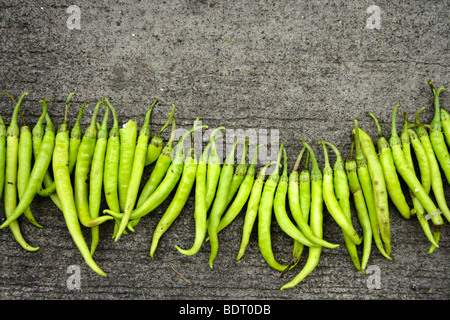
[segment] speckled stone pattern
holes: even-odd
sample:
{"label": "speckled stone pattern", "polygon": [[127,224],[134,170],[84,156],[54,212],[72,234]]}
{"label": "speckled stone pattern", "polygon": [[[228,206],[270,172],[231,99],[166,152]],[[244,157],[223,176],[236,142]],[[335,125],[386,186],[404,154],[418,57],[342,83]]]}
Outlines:
{"label": "speckled stone pattern", "polygon": [[[41,112],[40,99],[50,99],[48,110],[56,126],[62,123],[65,100],[69,92],[74,92],[67,123],[72,126],[82,102],[88,102],[81,125],[87,128],[96,102],[106,96],[115,107],[121,125],[133,118],[141,126],[147,108],[157,98],[161,100],[150,118],[153,136],[165,122],[172,103],[176,105],[177,128],[190,128],[198,115],[209,128],[219,127],[266,132],[267,149],[271,147],[270,135],[278,134],[276,142],[285,141],[290,171],[302,146],[300,137],[310,142],[316,153],[319,164],[323,168],[323,152],[317,142],[322,139],[335,144],[346,160],[350,152],[353,118],[377,142],[375,122],[365,113],[370,110],[379,118],[384,134],[389,138],[391,113],[395,104],[400,103],[399,113],[406,111],[412,120],[417,109],[426,106],[420,121],[430,122],[433,115],[433,98],[427,80],[431,79],[436,86],[449,87],[449,13],[447,1],[280,1],[95,1],[1,1],[0,6],[0,90],[18,97],[24,90],[29,92],[21,107],[27,123],[34,125]],[[41,248],[36,252],[26,252],[18,246],[8,228],[0,231],[0,298],[9,300],[28,299],[149,299],[172,300],[272,299],[277,300],[304,299],[382,299],[403,300],[426,299],[449,299],[449,231],[443,230],[439,249],[428,256],[429,244],[416,218],[405,221],[391,204],[392,261],[386,260],[373,245],[369,265],[377,272],[365,275],[355,270],[347,252],[341,231],[324,208],[324,239],[341,244],[337,249],[324,249],[317,268],[294,289],[280,291],[280,287],[289,281],[299,272],[307,257],[306,249],[298,266],[283,277],[265,263],[259,250],[255,224],[246,253],[239,263],[235,261],[239,248],[246,207],[229,226],[219,233],[219,251],[212,270],[208,264],[209,244],[205,243],[198,254],[190,257],[181,255],[173,246],[190,247],[194,239],[194,196],[193,192],[180,215],[161,239],[153,259],[148,256],[153,232],[172,197],[140,221],[135,232],[122,236],[117,243],[112,239],[113,223],[106,223],[100,227],[100,242],[93,257],[108,276],[98,276],[87,267],[68,233],[62,214],[49,199],[37,196],[30,207],[43,229],[35,228],[21,216],[20,225],[26,241]],[[294,241],[282,232],[273,216],[272,223],[272,246],[278,262],[289,263]],[[4,95],[0,102],[0,114],[8,122],[14,108]],[[73,270],[79,270],[79,290],[68,285],[75,275]],[[444,91],[440,100],[443,107],[449,107],[449,95]],[[153,170],[151,165],[144,170],[143,184]],[[378,289],[369,284],[377,274],[380,280]],[[361,232],[353,206],[353,225]],[[170,127],[161,135],[166,143],[170,134]],[[83,228],[86,241],[90,243],[90,231]],[[445,183],[445,191],[449,200],[449,186]],[[336,156],[329,152],[332,165]],[[376,10],[367,10],[376,4]],[[0,212],[4,212],[1,199]]]}

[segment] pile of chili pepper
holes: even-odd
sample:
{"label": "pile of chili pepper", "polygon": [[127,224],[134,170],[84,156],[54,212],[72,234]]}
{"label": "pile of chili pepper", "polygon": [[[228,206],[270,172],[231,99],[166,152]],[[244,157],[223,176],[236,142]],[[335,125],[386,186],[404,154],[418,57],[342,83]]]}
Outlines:
{"label": "pile of chili pepper", "polygon": [[[434,117],[430,124],[421,123],[418,118],[425,108],[420,109],[415,115],[415,121],[411,124],[403,111],[403,126],[399,136],[396,125],[399,104],[393,108],[390,138],[385,138],[377,118],[372,112],[366,112],[374,121],[378,134],[376,145],[368,134],[359,127],[356,118],[351,133],[351,149],[347,160],[333,143],[321,140],[317,143],[324,154],[324,167],[320,170],[313,147],[302,138],[302,147],[290,172],[287,165],[287,152],[282,141],[276,160],[257,167],[259,144],[252,156],[248,155],[248,138],[236,139],[225,159],[220,158],[215,141],[226,134],[226,127],[216,127],[211,132],[210,139],[198,158],[192,138],[197,130],[208,129],[207,125],[199,125],[200,117],[195,120],[193,126],[175,142],[175,108],[173,104],[167,120],[154,137],[150,133],[150,118],[158,99],[151,104],[140,127],[136,121],[130,120],[120,127],[115,109],[106,97],[96,104],[88,127],[83,132],[80,125],[86,104],[81,105],[74,127],[68,128],[67,115],[73,92],[67,96],[63,123],[56,127],[52,122],[47,106],[48,100],[40,100],[42,113],[32,130],[26,123],[20,109],[27,92],[17,100],[5,93],[15,103],[12,117],[7,126],[0,115],[0,194],[3,198],[6,219],[0,226],[0,230],[9,227],[18,243],[27,251],[40,249],[27,243],[21,232],[18,219],[23,214],[35,227],[42,228],[33,215],[30,205],[36,196],[49,197],[63,214],[70,235],[88,266],[99,275],[107,276],[92,258],[100,239],[99,228],[105,223],[114,223],[112,239],[116,241],[134,229],[141,219],[156,209],[173,193],[169,204],[154,231],[149,256],[154,257],[159,241],[179,215],[192,193],[195,200],[195,208],[192,214],[195,224],[195,240],[189,248],[175,247],[182,254],[192,256],[199,252],[203,245],[208,244],[210,251],[209,265],[211,269],[219,250],[219,232],[226,228],[240,213],[245,215],[237,261],[243,258],[253,229],[257,227],[259,251],[269,266],[283,275],[296,267],[306,246],[308,255],[300,271],[280,289],[292,288],[312,273],[319,263],[323,248],[334,249],[340,245],[323,238],[323,216],[325,209],[340,228],[348,254],[355,268],[364,273],[370,257],[373,243],[381,255],[391,261],[390,201],[405,221],[416,217],[430,245],[429,255],[438,247],[444,220],[450,221],[450,212],[444,194],[444,185],[450,182],[450,115],[438,102],[444,87],[437,88],[429,81],[434,99]],[[293,253],[287,265],[276,261],[271,242],[271,228],[273,215],[284,233],[293,240]],[[244,140],[242,158],[236,163],[237,143]],[[161,135],[171,124],[171,137],[165,145]],[[89,247],[82,233],[84,227],[91,230],[91,243]],[[143,180],[145,167],[152,165],[152,170],[147,180]],[[328,150],[335,154],[334,165],[329,162]],[[108,132],[108,117],[113,116],[113,127]],[[99,122],[100,107],[104,107],[103,119]],[[107,208],[101,208],[102,198],[106,200]],[[352,201],[357,219],[352,218]],[[191,142],[189,149],[184,144],[189,138]],[[402,181],[408,187],[407,193],[402,188]],[[19,127],[19,114],[23,123]],[[362,246],[360,258],[358,246]],[[360,226],[352,225],[357,220]]]}

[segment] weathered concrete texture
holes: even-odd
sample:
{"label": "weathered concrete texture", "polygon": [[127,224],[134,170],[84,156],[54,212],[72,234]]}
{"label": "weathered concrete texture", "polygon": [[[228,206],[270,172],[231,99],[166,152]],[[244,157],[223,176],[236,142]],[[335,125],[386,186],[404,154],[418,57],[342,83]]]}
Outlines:
{"label": "weathered concrete texture", "polygon": [[[212,128],[222,125],[228,128],[279,130],[279,142],[284,139],[291,169],[301,147],[300,138],[313,143],[321,167],[323,163],[322,149],[314,143],[320,139],[333,142],[346,157],[350,149],[350,132],[356,117],[362,127],[377,141],[376,127],[366,111],[370,110],[379,117],[385,134],[389,136],[392,107],[399,102],[411,118],[420,107],[428,107],[420,119],[428,123],[433,116],[431,92],[426,80],[431,79],[438,86],[449,87],[449,13],[447,1],[402,1],[395,3],[380,0],[375,3],[381,10],[381,30],[365,28],[371,1],[153,1],[105,1],[94,3],[80,0],[75,2],[47,1],[5,1],[0,4],[1,74],[0,89],[18,97],[24,90],[30,92],[23,105],[23,113],[29,123],[35,123],[40,113],[39,99],[50,98],[49,112],[56,124],[61,124],[65,98],[70,91],[75,91],[69,124],[73,124],[79,107],[83,101],[89,102],[82,125],[86,127],[97,99],[107,96],[116,108],[121,124],[132,118],[141,123],[146,110],[155,97],[162,101],[152,114],[152,134],[164,123],[171,103],[175,103],[177,124],[181,128],[189,128],[198,115]],[[272,299],[399,299],[449,299],[449,235],[447,229],[443,230],[440,249],[427,256],[429,245],[416,219],[407,222],[391,207],[392,261],[388,261],[373,247],[369,264],[380,268],[381,285],[380,289],[368,289],[366,276],[355,270],[346,251],[341,232],[326,210],[324,214],[324,237],[342,245],[334,250],[324,249],[319,266],[295,289],[283,291],[278,289],[299,271],[306,258],[282,279],[263,260],[258,248],[256,227],[244,258],[236,263],[244,217],[243,211],[230,226],[221,232],[219,252],[212,271],[208,265],[209,249],[208,243],[193,257],[181,256],[173,245],[190,246],[194,240],[193,199],[192,195],[186,207],[161,240],[154,258],[150,259],[149,250],[153,231],[170,200],[140,222],[135,232],[123,237],[116,243],[111,239],[112,223],[101,226],[101,240],[95,255],[96,262],[109,274],[106,278],[96,275],[86,266],[68,234],[62,215],[50,200],[37,197],[31,208],[44,228],[40,230],[21,220],[22,232],[31,244],[41,246],[39,251],[30,254],[18,247],[8,229],[0,231],[0,298],[5,299]],[[286,263],[291,255],[293,242],[280,229],[273,218],[273,246],[277,259]],[[68,30],[66,8],[75,3],[81,10],[81,30]],[[81,266],[81,289],[73,292],[66,287],[69,265]],[[0,108],[3,119],[9,119],[12,112],[11,103],[3,97]],[[441,95],[441,105],[447,108],[450,96],[446,92]],[[169,133],[167,129],[162,136],[167,140]],[[84,229],[88,242],[91,233]],[[152,169],[146,168],[144,180]]]}

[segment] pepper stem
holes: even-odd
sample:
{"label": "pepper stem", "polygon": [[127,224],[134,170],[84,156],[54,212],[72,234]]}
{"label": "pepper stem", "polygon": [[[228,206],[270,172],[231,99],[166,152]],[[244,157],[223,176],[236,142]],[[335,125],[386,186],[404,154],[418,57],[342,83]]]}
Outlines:
{"label": "pepper stem", "polygon": [[[108,107],[111,111],[113,116],[113,128],[117,128],[118,130],[118,121],[115,109],[111,104],[106,96],[105,98],[104,96],[104,101],[105,101]],[[82,107],[83,110],[84,106],[84,104]]]}
{"label": "pepper stem", "polygon": [[382,130],[378,120],[374,114],[372,112],[368,111],[367,114],[373,118],[375,122],[377,128],[378,134],[380,138],[384,136],[382,132]]}
{"label": "pepper stem", "polygon": [[283,140],[280,147],[278,154],[277,163],[279,164],[279,168],[278,166],[272,173],[271,176],[274,177],[279,175],[279,169],[281,166],[281,158],[283,154],[284,146],[284,140]]}
{"label": "pepper stem", "polygon": [[19,113],[20,107],[21,104],[25,96],[28,96],[29,93],[28,92],[24,92],[18,101],[16,105],[13,113],[11,123],[10,121],[10,126],[13,125],[17,125],[17,118]]}
{"label": "pepper stem", "polygon": [[298,172],[298,169],[302,158],[304,154],[305,150],[307,150],[305,146],[304,145],[300,152],[298,156],[293,169],[292,172]]}
{"label": "pepper stem", "polygon": [[157,134],[157,136],[160,136],[162,133],[170,123],[172,120],[174,116],[175,106],[176,105],[172,104],[172,110],[170,114],[169,113],[169,117],[165,124],[163,125]]}
{"label": "pepper stem", "polygon": [[319,171],[320,171],[317,160],[313,151],[308,143],[302,138],[301,139],[301,140],[305,147],[308,149],[310,156],[312,164],[312,170]]}
{"label": "pepper stem", "polygon": [[249,140],[247,137],[245,140],[243,152],[241,159],[241,164],[245,164],[247,155]]}
{"label": "pepper stem", "polygon": [[3,93],[0,93],[0,95],[5,95],[9,97],[15,105],[17,104],[16,100],[9,94],[5,92],[1,92]]}
{"label": "pepper stem", "polygon": [[331,167],[330,164],[328,156],[328,154],[325,142],[322,139],[321,141],[320,139],[319,144],[322,144],[324,153],[324,157],[325,167]]}
{"label": "pepper stem", "polygon": [[40,117],[39,118],[37,122],[37,126],[41,126],[45,118],[45,116],[47,112],[47,103],[49,100],[47,99],[45,100],[39,100],[39,101],[42,105],[42,112]]}
{"label": "pepper stem", "polygon": [[150,107],[146,114],[145,118],[144,123],[141,130],[147,130],[148,128],[149,127],[151,114],[154,107],[158,102],[160,100],[156,99]]}
{"label": "pepper stem", "polygon": [[[91,129],[95,129],[96,127],[96,120],[100,106],[101,105],[105,103],[102,101],[98,101],[100,102],[97,102],[93,115],[91,121],[90,127]],[[66,105],[67,107],[67,104]]]}
{"label": "pepper stem", "polygon": [[360,143],[359,135],[359,131],[358,120],[356,119],[354,119],[355,127],[354,133],[355,147],[355,151],[356,157],[361,156],[363,155]]}
{"label": "pepper stem", "polygon": [[283,165],[283,170],[282,175],[286,177],[287,177],[287,155],[286,150],[287,149],[283,148],[283,154],[284,158]]}
{"label": "pepper stem", "polygon": [[77,118],[75,125],[76,127],[76,125],[80,125],[81,123],[81,122],[83,115],[84,109],[86,105],[86,102],[84,102],[81,107],[79,112]]}
{"label": "pepper stem", "polygon": [[250,165],[255,165],[257,160],[257,157],[259,149],[262,145],[263,144],[261,144],[257,146],[255,150],[255,152],[250,163]]}
{"label": "pepper stem", "polygon": [[170,138],[168,144],[169,145],[173,144],[175,138],[175,134],[176,122],[174,117],[173,116],[172,123],[172,129]]}
{"label": "pepper stem", "polygon": [[354,158],[354,154],[353,154],[355,143],[355,134],[352,133],[351,142],[351,146],[350,150],[349,159],[351,162]]}
{"label": "pepper stem", "polygon": [[446,91],[444,87],[441,87],[436,90],[434,86],[431,81],[432,80],[428,80],[428,82],[432,90],[434,97],[434,103],[435,113],[433,119],[431,123],[431,129],[434,130],[440,130],[442,129],[441,122],[440,113],[440,109],[439,96],[442,91]]}
{"label": "pepper stem", "polygon": [[397,110],[400,106],[400,104],[396,104],[398,105],[395,105],[393,110],[391,124],[391,137],[398,137],[398,133],[396,127],[396,120]]}

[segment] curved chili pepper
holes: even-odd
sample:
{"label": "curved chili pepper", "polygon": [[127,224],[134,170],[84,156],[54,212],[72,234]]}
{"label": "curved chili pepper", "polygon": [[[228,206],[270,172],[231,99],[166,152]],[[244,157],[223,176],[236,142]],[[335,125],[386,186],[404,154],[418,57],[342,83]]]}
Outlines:
{"label": "curved chili pepper", "polygon": [[379,138],[377,143],[378,147],[379,156],[385,178],[387,190],[390,198],[400,214],[406,219],[410,219],[411,215],[411,210],[403,192],[401,186],[397,171],[394,162],[391,148],[388,141],[384,136],[382,132],[381,127],[378,120],[372,112],[366,112],[374,119],[377,129]]}
{"label": "curved chili pepper", "polygon": [[366,267],[370,256],[373,236],[372,233],[372,227],[366,203],[360,182],[358,177],[357,168],[357,164],[353,154],[353,150],[355,142],[354,134],[352,137],[352,144],[349,158],[345,162],[345,169],[347,174],[349,190],[352,195],[356,213],[362,229],[363,231],[363,252],[360,264],[360,270],[365,274]]}
{"label": "curved chili pepper", "polygon": [[[17,185],[18,196],[19,202],[22,198],[31,172],[33,152],[32,139],[32,133],[30,128],[25,122],[22,115],[22,121],[23,123],[20,129],[18,152],[18,162]],[[36,220],[29,206],[24,211],[24,215],[30,223],[39,228],[43,227]]]}
{"label": "curved chili pepper", "polygon": [[[5,171],[4,203],[4,207],[6,218],[7,218],[2,227],[9,226],[15,239],[21,247],[28,251],[35,251],[39,249],[39,247],[34,247],[28,244],[22,235],[19,224],[16,220],[20,214],[15,214],[17,206],[17,166],[18,150],[20,129],[17,123],[17,119],[20,106],[25,96],[27,96],[29,92],[24,92],[15,106],[11,120],[6,132],[6,148]],[[23,208],[22,213],[29,206],[27,205]]]}
{"label": "curved chili pepper", "polygon": [[[429,224],[425,217],[426,212],[425,211],[422,204],[414,194],[413,190],[409,189],[410,195],[412,200],[414,209],[412,212],[412,214],[416,215],[419,222],[425,235],[430,242],[437,247],[440,247],[435,241],[434,237]],[[409,135],[408,130],[408,120],[406,112],[403,112],[404,118],[404,123],[400,138],[402,151],[404,155],[407,164],[412,170],[412,174],[415,174],[414,164],[412,158],[411,147]],[[398,136],[395,127],[396,110],[400,106],[398,105],[394,107],[394,113],[392,119],[392,135],[394,138],[393,144],[398,143],[394,137]]]}
{"label": "curved chili pepper", "polygon": [[360,128],[355,128],[358,132],[355,135],[359,141],[361,153],[365,157],[372,187],[373,199],[375,205],[377,226],[381,238],[384,243],[386,256],[390,256],[391,248],[390,230],[389,207],[388,196],[385,179],[382,166],[373,142],[370,136]]}
{"label": "curved chili pepper", "polygon": [[[372,234],[374,242],[380,253],[388,260],[392,260],[390,256],[386,252],[381,235],[381,228],[379,224],[377,211],[379,210],[375,201],[375,189],[372,182],[371,173],[369,171],[368,162],[362,151],[359,135],[361,131],[358,126],[358,120],[354,119],[355,128],[352,132],[354,138],[355,150],[355,159],[358,177],[362,190],[367,207],[368,212],[372,229]],[[377,165],[372,163],[372,170],[376,170],[373,167]],[[370,142],[367,141],[368,148],[370,149]],[[375,162],[377,158],[373,158]],[[373,172],[372,176],[375,176]]]}
{"label": "curved chili pepper", "polygon": [[[280,178],[279,167],[277,166],[267,179],[263,188],[259,205],[258,214],[258,243],[262,256],[269,266],[276,270],[283,272],[289,266],[279,263],[275,258],[271,241],[271,225],[273,210],[274,195]],[[284,141],[283,141],[280,148],[278,158],[278,163],[280,163],[283,149],[284,149]]]}
{"label": "curved chili pepper", "polygon": [[200,249],[202,245],[206,235],[207,231],[207,223],[206,190],[207,161],[209,150],[213,140],[210,141],[205,148],[202,153],[198,162],[195,183],[195,207],[194,211],[195,229],[195,237],[193,245],[188,249],[183,249],[176,245],[176,249],[181,253],[185,255],[191,256],[196,254]]}
{"label": "curved chili pepper", "polygon": [[[118,190],[118,172],[120,157],[120,137],[118,121],[115,109],[105,96],[104,100],[113,116],[113,125],[109,133],[105,158],[103,181],[105,199],[109,209],[116,212],[120,212],[120,208]],[[112,237],[114,239],[117,233],[118,228],[120,224],[120,219],[115,219],[114,230]]]}
{"label": "curved chili pepper", "polygon": [[95,148],[97,133],[96,124],[96,120],[100,105],[104,104],[104,101],[99,101],[96,105],[89,127],[86,129],[78,150],[74,178],[74,195],[76,207],[81,224],[86,227],[93,227],[101,224],[109,220],[114,218],[106,215],[95,218],[90,217],[89,206],[89,176],[91,168],[92,160]]}
{"label": "curved chili pepper", "polygon": [[[50,125],[44,136],[40,147],[39,152],[34,164],[25,188],[23,191],[22,198],[6,221],[0,226],[1,229],[7,226],[21,216],[24,212],[31,204],[37,193],[38,189],[41,185],[50,165],[51,160],[54,147],[55,132],[52,130]],[[45,117],[49,117],[47,112]]]}
{"label": "curved chili pepper", "polygon": [[234,143],[232,148],[226,159],[221,171],[216,192],[216,194],[211,210],[209,218],[208,227],[208,234],[210,242],[211,248],[210,256],[209,261],[210,268],[214,267],[213,266],[213,262],[218,252],[219,243],[218,240],[218,231],[217,231],[220,220],[226,208],[227,199],[228,193],[233,176],[234,169],[235,163],[235,151],[238,139]]}
{"label": "curved chili pepper", "polygon": [[[350,194],[349,183],[347,175],[345,168],[345,163],[342,157],[340,152],[336,146],[328,142],[323,141],[324,146],[328,146],[334,151],[336,158],[335,163],[333,168],[334,178],[333,180],[334,184],[334,189],[339,205],[343,212],[349,223],[352,223],[352,217],[350,205]],[[351,259],[354,265],[357,270],[361,270],[361,264],[359,260],[357,247],[355,243],[344,231],[343,233],[344,241]]]}
{"label": "curved chili pepper", "polygon": [[[89,177],[89,212],[91,218],[98,218],[102,199],[102,190],[104,177],[103,176],[106,149],[108,136],[107,125],[109,113],[109,107],[106,106],[103,120],[98,132]],[[99,241],[99,226],[95,226],[91,228],[91,255],[93,255]]]}
{"label": "curved chili pepper", "polygon": [[160,154],[161,154],[163,147],[163,140],[161,137],[162,132],[163,132],[173,119],[175,109],[175,105],[173,103],[172,105],[172,110],[167,121],[166,122],[161,128],[155,136],[153,136],[148,146],[147,151],[146,157],[145,166],[147,166],[153,163],[157,160],[158,160]]}
{"label": "curved chili pepper", "polygon": [[[39,101],[42,105],[43,111],[40,117],[34,127],[32,131],[33,139],[32,137],[33,151],[33,155],[35,160],[37,159],[39,152],[43,139],[44,134],[48,130],[56,131],[55,126],[54,126],[50,117],[47,113],[47,105],[48,99]],[[43,182],[45,188],[50,187],[54,183],[53,179],[50,175],[50,168],[48,169],[44,177]],[[48,195],[57,208],[62,211],[62,208],[60,200],[55,189],[55,193]],[[44,131],[43,124],[44,119],[46,122],[46,127]],[[37,192],[39,194],[40,185]]]}
{"label": "curved chili pepper", "polygon": [[[130,221],[132,220],[141,218],[154,210],[168,197],[175,187],[181,176],[183,170],[184,164],[183,162],[185,153],[184,146],[184,139],[191,134],[193,130],[199,130],[208,126],[201,126],[186,132],[179,140],[174,149],[174,158],[164,178],[153,193],[147,198],[141,206],[135,208],[130,215]],[[116,218],[123,219],[123,213],[115,212],[105,208],[104,212],[109,214]]]}
{"label": "curved chili pepper", "polygon": [[433,118],[430,124],[430,131],[429,135],[433,148],[434,152],[447,181],[450,185],[450,155],[445,139],[442,129],[440,108],[439,97],[441,92],[445,91],[445,87],[441,87],[436,90],[434,86],[430,80],[428,82],[432,90],[434,97],[434,103],[435,113]]}
{"label": "curved chili pepper", "polygon": [[61,200],[62,210],[67,227],[72,239],[79,250],[86,263],[93,271],[102,276],[106,276],[106,273],[97,265],[92,256],[84,238],[82,232],[75,202],[74,196],[74,192],[71,181],[68,164],[69,162],[69,131],[66,123],[67,109],[67,105],[63,122],[60,126],[56,135],[54,153],[53,151],[52,165],[56,187],[56,192]]}
{"label": "curved chili pepper", "polygon": [[[311,208],[309,225],[311,229],[319,238],[323,238],[323,205],[324,201],[323,196],[323,175],[319,167],[314,153],[311,147],[302,138],[301,140],[307,149],[308,149],[312,163],[311,176]],[[308,257],[306,262],[302,269],[292,280],[281,287],[280,290],[283,290],[294,287],[304,280],[308,275],[312,273],[319,263],[322,251],[322,247],[320,246],[309,248]]]}
{"label": "curved chili pepper", "polygon": [[136,144],[130,176],[126,199],[124,206],[124,214],[115,239],[116,242],[122,234],[128,224],[131,213],[133,211],[139,191],[139,188],[145,165],[145,161],[150,134],[150,130],[149,126],[151,114],[154,107],[157,104],[158,100],[157,98],[150,107],[146,114],[143,124],[139,132],[138,140]]}
{"label": "curved chili pepper", "polygon": [[357,245],[359,245],[362,241],[352,224],[347,218],[344,212],[341,208],[337,199],[336,194],[334,190],[333,171],[330,165],[328,157],[327,149],[325,144],[322,140],[321,143],[323,147],[325,162],[323,170],[323,198],[326,207],[328,211],[335,221],[346,235],[347,235],[349,239]]}
{"label": "curved chili pepper", "polygon": [[[179,215],[184,207],[191,193],[193,186],[196,181],[196,176],[198,165],[192,135],[191,138],[191,147],[188,151],[185,159],[183,171],[181,178],[174,196],[155,229],[152,240],[150,252],[150,256],[153,258],[155,252],[160,239],[169,228]],[[199,119],[198,117],[194,124],[194,128],[195,128]]]}
{"label": "curved chili pepper", "polygon": [[[72,174],[76,163],[79,145],[80,145],[82,136],[81,125],[80,125],[86,103],[83,103],[81,107],[75,123],[71,131],[70,135],[69,158],[69,170],[70,174]],[[37,193],[41,196],[50,196],[56,192],[56,188],[55,183],[50,176],[49,172],[47,172],[44,181],[45,188],[39,188]],[[66,100],[66,104],[69,103],[74,93],[70,93]]]}

